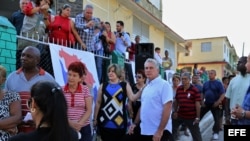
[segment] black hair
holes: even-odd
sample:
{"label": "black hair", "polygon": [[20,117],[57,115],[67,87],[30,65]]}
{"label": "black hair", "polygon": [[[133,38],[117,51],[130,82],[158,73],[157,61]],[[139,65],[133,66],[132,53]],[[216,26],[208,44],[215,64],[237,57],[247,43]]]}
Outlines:
{"label": "black hair", "polygon": [[156,46],[155,51],[160,50],[160,49],[161,48],[157,47]]}
{"label": "black hair", "polygon": [[122,21],[118,21],[115,23],[119,23],[123,28],[124,26],[124,22]]}
{"label": "black hair", "polygon": [[[41,0],[35,0],[35,4],[38,6],[40,6],[40,1],[43,1]],[[51,7],[54,3],[53,0],[49,0],[50,2],[49,6]]]}
{"label": "black hair", "polygon": [[48,135],[49,136],[44,137],[44,140],[55,141],[72,141],[73,135],[73,130],[70,126],[68,121],[67,112],[67,104],[63,92],[61,88],[56,82],[48,81],[38,81],[38,82],[34,84],[31,88],[31,98],[33,98],[40,111],[44,114],[38,126],[38,130],[43,123],[47,123],[50,127],[51,129]]}
{"label": "black hair", "polygon": [[229,81],[229,77],[225,76],[223,77],[222,78],[222,82],[224,82],[227,78]]}
{"label": "black hair", "polygon": [[110,22],[105,21],[107,22],[104,23],[110,25]]}
{"label": "black hair", "polygon": [[237,75],[233,74],[228,76],[229,80],[230,80],[236,76]]}

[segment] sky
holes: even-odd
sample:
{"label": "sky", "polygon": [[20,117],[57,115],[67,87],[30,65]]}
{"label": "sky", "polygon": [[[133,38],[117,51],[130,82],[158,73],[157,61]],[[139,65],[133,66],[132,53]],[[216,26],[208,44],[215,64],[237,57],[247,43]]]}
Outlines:
{"label": "sky", "polygon": [[195,0],[162,0],[163,12],[163,21],[166,25],[183,38],[186,39],[202,38],[211,37],[216,37],[227,36],[230,43],[235,47],[238,57],[242,56],[243,45],[244,47],[244,55],[247,56],[250,52],[250,10],[249,6],[250,4],[250,0]]}

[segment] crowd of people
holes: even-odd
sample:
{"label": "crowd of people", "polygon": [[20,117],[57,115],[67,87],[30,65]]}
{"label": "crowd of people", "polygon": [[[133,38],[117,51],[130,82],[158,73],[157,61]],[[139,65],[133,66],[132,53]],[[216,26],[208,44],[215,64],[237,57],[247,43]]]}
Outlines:
{"label": "crowd of people", "polygon": [[[18,69],[7,76],[5,86],[1,93],[2,102],[1,107],[9,107],[5,111],[0,123],[4,128],[1,129],[1,136],[2,140],[25,140],[28,138],[36,140],[71,140],[92,141],[92,129],[95,129],[100,136],[102,141],[149,140],[178,140],[180,125],[184,126],[186,132],[188,128],[194,141],[202,141],[199,125],[199,122],[208,111],[211,111],[214,119],[213,134],[213,139],[218,139],[218,134],[222,127],[222,122],[223,110],[225,107],[226,124],[244,125],[249,123],[249,113],[247,105],[249,84],[249,68],[250,56],[240,58],[237,67],[239,73],[235,77],[230,79],[225,77],[222,79],[224,83],[216,79],[216,70],[208,70],[209,80],[201,84],[200,74],[192,75],[189,71],[173,75],[173,84],[172,86],[159,75],[160,64],[155,59],[149,58],[144,62],[144,70],[138,70],[136,73],[136,83],[133,85],[124,80],[122,70],[120,66],[116,64],[111,64],[108,68],[107,74],[110,81],[101,83],[98,92],[98,96],[96,101],[93,100],[88,87],[84,80],[87,68],[82,62],[73,62],[69,65],[67,74],[68,80],[65,86],[59,86],[51,75],[38,66],[40,59],[40,52],[36,47],[28,46],[22,52],[21,58],[22,66]],[[1,78],[1,84],[5,82],[6,74],[6,70],[0,66]],[[243,87],[239,85],[238,81],[246,81],[247,84]],[[238,95],[239,91],[241,91],[242,96]],[[60,137],[59,135],[65,135],[65,138]],[[95,102],[94,112],[92,107]],[[59,121],[57,114],[61,116]],[[129,122],[131,118],[132,123]]]}
{"label": "crowd of people", "polygon": [[[10,21],[16,28],[18,35],[38,40],[52,43],[76,49],[88,51],[97,55],[95,59],[98,72],[98,77],[101,82],[103,79],[102,73],[103,69],[103,56],[109,56],[115,49],[118,53],[126,58],[126,54],[129,54],[131,60],[134,60],[135,49],[134,45],[139,43],[140,40],[140,36],[136,36],[136,43],[133,43],[130,39],[130,34],[124,30],[125,23],[122,20],[116,21],[116,30],[114,31],[111,30],[111,23],[107,21],[103,21],[99,18],[93,16],[94,8],[92,5],[88,4],[85,6],[83,12],[71,17],[71,7],[69,4],[65,4],[60,8],[56,14],[52,14],[50,8],[53,4],[53,0],[38,0],[34,1],[28,0],[20,0],[20,9],[11,16]],[[39,45],[38,43],[23,39],[18,39],[18,50],[22,51],[26,46],[30,45],[35,46]]]}

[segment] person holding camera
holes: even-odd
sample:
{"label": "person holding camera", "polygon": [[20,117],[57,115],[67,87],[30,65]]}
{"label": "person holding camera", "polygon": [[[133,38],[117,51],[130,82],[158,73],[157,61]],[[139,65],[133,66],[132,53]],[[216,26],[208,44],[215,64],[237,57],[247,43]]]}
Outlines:
{"label": "person holding camera", "polygon": [[116,37],[115,50],[120,53],[125,57],[125,53],[127,49],[127,47],[130,47],[131,45],[131,41],[129,35],[125,32],[124,31],[124,22],[122,21],[117,21],[116,24],[116,31],[117,29],[115,36],[116,34]]}
{"label": "person holding camera", "polygon": [[87,4],[84,9],[83,11],[84,12],[77,15],[76,14],[75,21],[75,26],[79,35],[86,46],[87,50],[88,51],[92,52],[93,46],[92,42],[94,35],[94,25],[98,23],[100,23],[100,19],[96,17],[93,16],[94,7],[90,4]]}
{"label": "person holding camera", "polygon": [[102,79],[102,68],[103,60],[102,56],[104,55],[104,46],[107,45],[106,38],[103,34],[103,30],[104,30],[102,23],[95,23],[94,28],[94,35],[92,39],[93,49],[92,47],[92,51],[95,55],[96,53],[95,57],[97,72],[98,77],[99,81],[100,83]]}

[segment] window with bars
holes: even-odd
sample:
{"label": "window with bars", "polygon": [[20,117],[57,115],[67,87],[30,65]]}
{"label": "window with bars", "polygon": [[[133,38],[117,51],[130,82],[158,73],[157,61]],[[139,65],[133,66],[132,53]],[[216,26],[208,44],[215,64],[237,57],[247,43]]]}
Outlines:
{"label": "window with bars", "polygon": [[135,16],[133,16],[133,32],[131,37],[131,41],[135,42],[134,41],[135,37],[137,35],[139,35],[141,38],[140,42],[143,43],[149,42],[149,25],[145,23]]}

